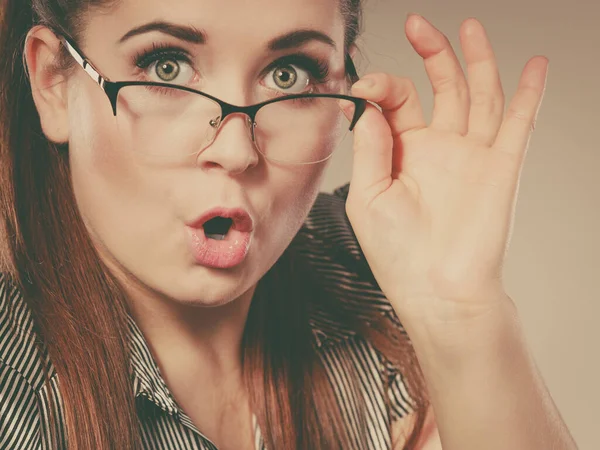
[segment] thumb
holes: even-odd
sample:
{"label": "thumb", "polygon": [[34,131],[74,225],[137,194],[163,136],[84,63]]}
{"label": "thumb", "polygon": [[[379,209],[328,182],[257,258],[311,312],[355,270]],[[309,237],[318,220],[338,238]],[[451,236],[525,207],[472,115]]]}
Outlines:
{"label": "thumb", "polygon": [[374,198],[379,192],[384,190],[388,187],[391,180],[393,149],[393,140],[390,126],[382,113],[373,105],[369,103],[365,111],[357,123],[354,129],[353,154],[354,156],[350,189],[357,194],[365,195],[369,198]]}

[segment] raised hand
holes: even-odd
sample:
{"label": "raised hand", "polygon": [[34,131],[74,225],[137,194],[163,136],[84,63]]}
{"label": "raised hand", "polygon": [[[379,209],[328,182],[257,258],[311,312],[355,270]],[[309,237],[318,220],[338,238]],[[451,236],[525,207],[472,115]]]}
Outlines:
{"label": "raised hand", "polygon": [[460,41],[467,65],[468,81],[447,38],[422,17],[413,15],[406,21],[406,36],[423,60],[436,97],[431,124],[426,124],[415,87],[410,80],[381,73],[370,73],[353,86],[352,94],[378,103],[382,108],[383,114],[370,105],[354,130],[354,166],[346,210],[361,247],[380,286],[403,321],[425,320],[433,324],[486,314],[506,298],[502,278],[502,267],[510,236],[520,175],[530,136],[544,92],[548,61],[545,57],[534,57],[528,61],[522,73],[518,89],[505,112],[504,97],[494,54],[482,25],[476,19],[467,19],[460,28]]}

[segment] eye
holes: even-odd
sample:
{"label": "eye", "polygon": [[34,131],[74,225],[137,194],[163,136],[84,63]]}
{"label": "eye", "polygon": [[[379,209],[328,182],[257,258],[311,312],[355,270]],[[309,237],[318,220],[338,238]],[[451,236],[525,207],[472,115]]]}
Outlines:
{"label": "eye", "polygon": [[312,92],[328,82],[329,66],[327,62],[319,60],[305,54],[293,54],[282,58],[271,65],[268,69],[264,81],[268,88],[288,94],[295,94]]}
{"label": "eye", "polygon": [[306,72],[294,65],[289,64],[277,67],[268,74],[266,78],[267,87],[278,90],[283,90],[290,94],[303,93],[311,81],[310,75]]}
{"label": "eye", "polygon": [[149,66],[147,70],[148,81],[152,81],[183,85],[188,85],[194,77],[195,73],[194,69],[189,64],[184,61],[178,60],[171,58],[166,58],[157,61]]}
{"label": "eye", "polygon": [[191,62],[190,57],[179,49],[169,48],[162,48],[155,44],[154,48],[135,57],[134,62],[137,67],[143,71],[144,81],[158,82],[181,85],[186,85],[190,84],[196,74]]}

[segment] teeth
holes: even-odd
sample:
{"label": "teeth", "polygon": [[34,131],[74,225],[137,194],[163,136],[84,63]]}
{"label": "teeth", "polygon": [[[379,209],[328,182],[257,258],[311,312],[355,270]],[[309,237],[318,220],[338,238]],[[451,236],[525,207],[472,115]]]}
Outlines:
{"label": "teeth", "polygon": [[223,240],[225,239],[225,235],[221,234],[206,234],[206,237],[210,239],[217,240]]}

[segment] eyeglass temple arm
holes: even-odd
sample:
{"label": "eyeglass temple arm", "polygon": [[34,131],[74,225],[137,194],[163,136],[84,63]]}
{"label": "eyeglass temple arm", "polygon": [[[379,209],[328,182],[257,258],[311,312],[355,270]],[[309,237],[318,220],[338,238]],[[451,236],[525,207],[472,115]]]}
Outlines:
{"label": "eyeglass temple arm", "polygon": [[345,60],[345,66],[351,82],[353,84],[358,81],[360,77],[359,76],[353,61],[349,53],[346,53]]}
{"label": "eyeglass temple arm", "polygon": [[83,56],[75,46],[64,36],[60,36],[61,40],[71,55],[90,77],[103,88],[106,82],[105,78],[98,73],[94,68]]}
{"label": "eyeglass temple arm", "polygon": [[[351,57],[349,53],[346,53],[345,60],[345,66],[349,77],[352,84],[356,83],[360,78],[358,74],[355,66]],[[367,103],[366,99],[361,101],[357,100],[355,102],[355,113],[350,125],[350,131],[352,131],[360,118],[366,109]]]}

